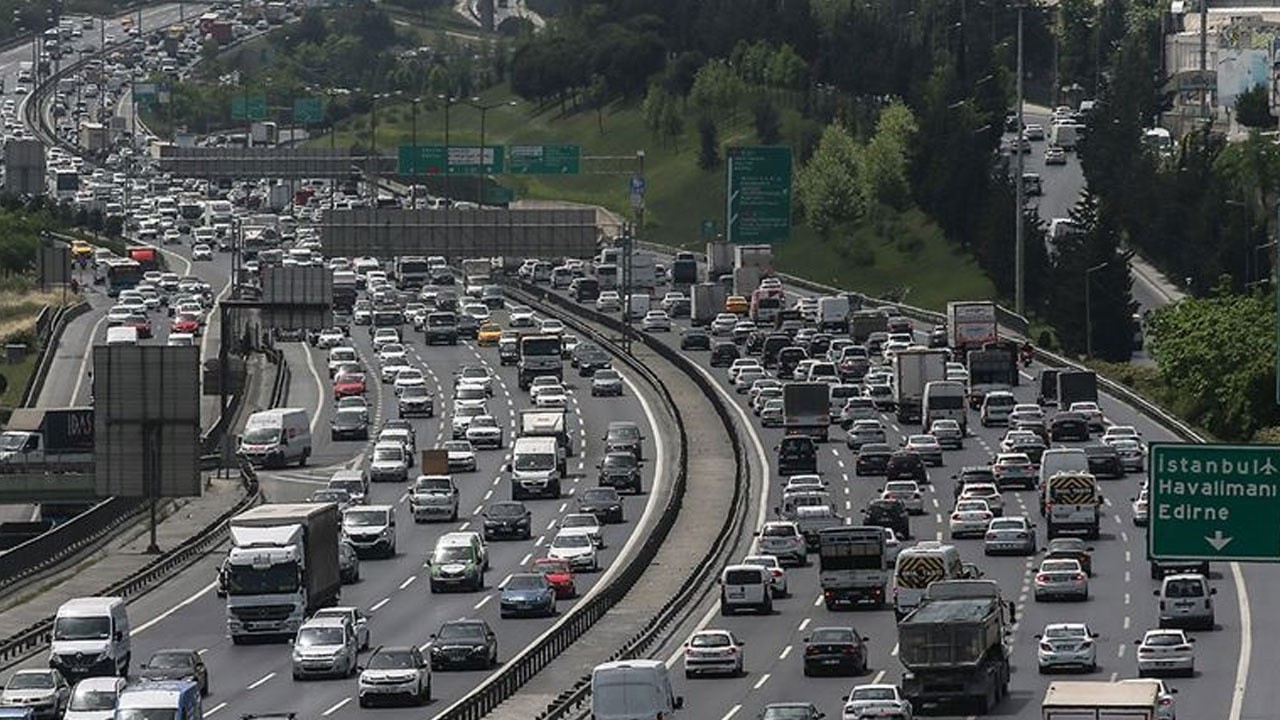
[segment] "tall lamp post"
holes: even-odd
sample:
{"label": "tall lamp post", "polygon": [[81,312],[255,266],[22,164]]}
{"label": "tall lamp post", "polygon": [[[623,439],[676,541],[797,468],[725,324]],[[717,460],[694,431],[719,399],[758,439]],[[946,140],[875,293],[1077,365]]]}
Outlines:
{"label": "tall lamp post", "polygon": [[[418,97],[414,97],[410,100],[411,104],[411,146],[413,149],[412,153],[416,155],[417,142],[416,131],[418,106],[421,102],[422,98]],[[411,175],[413,179],[411,194],[412,205],[412,209],[418,209],[418,202],[419,188],[417,183],[418,169],[416,160],[412,166]]]}
{"label": "tall lamp post", "polygon": [[460,99],[449,95],[441,94],[436,97],[444,103],[444,128],[445,162],[443,184],[445,197],[452,203],[452,198],[450,190],[451,186],[451,181],[449,173],[450,129],[449,118],[450,120],[450,108],[454,105],[461,101]]}
{"label": "tall lamp post", "polygon": [[1024,204],[1025,203],[1023,141],[1024,120],[1023,115],[1023,17],[1024,5],[1020,3],[1017,6],[1017,29],[1016,98],[1015,103],[1016,123],[1014,147],[1015,163],[1015,309],[1018,314],[1025,316],[1025,251]]}
{"label": "tall lamp post", "polygon": [[1093,354],[1092,321],[1091,304],[1091,277],[1093,273],[1107,267],[1111,261],[1107,261],[1085,269],[1085,317],[1086,351],[1086,357],[1092,358]]}
{"label": "tall lamp post", "polygon": [[367,162],[367,171],[375,180],[371,189],[373,198],[377,200],[377,165],[378,161],[377,152],[377,113],[378,101],[400,95],[399,91],[380,93],[373,94],[371,105],[371,148]]}
{"label": "tall lamp post", "polygon": [[485,135],[487,111],[503,106],[515,106],[517,102],[513,100],[488,104],[481,103],[479,97],[472,97],[468,103],[481,112],[479,166],[477,176],[477,196],[476,201],[478,205],[484,205],[484,188],[487,175],[484,171],[486,156]]}

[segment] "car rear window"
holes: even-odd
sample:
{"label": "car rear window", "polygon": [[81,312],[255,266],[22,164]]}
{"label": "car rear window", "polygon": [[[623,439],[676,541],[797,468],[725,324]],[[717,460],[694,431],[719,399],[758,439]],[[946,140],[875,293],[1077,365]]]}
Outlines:
{"label": "car rear window", "polygon": [[725,583],[729,585],[746,585],[761,584],[763,581],[763,574],[757,569],[734,569],[726,571]]}
{"label": "car rear window", "polygon": [[1166,597],[1173,598],[1190,598],[1203,597],[1204,593],[1203,584],[1197,580],[1179,580],[1176,579],[1167,581],[1165,590]]}

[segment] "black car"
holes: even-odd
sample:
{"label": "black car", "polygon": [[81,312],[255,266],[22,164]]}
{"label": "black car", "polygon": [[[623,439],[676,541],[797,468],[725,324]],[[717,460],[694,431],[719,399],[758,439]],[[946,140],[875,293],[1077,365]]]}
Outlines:
{"label": "black car", "polygon": [[603,487],[612,487],[621,492],[626,491],[638,495],[641,491],[641,479],[640,464],[632,452],[609,452],[598,466],[599,472],[598,484]]}
{"label": "black car", "polygon": [[1078,561],[1082,569],[1087,575],[1092,576],[1092,547],[1087,546],[1082,538],[1066,537],[1060,537],[1049,541],[1049,545],[1044,555],[1044,559],[1072,559]]}
{"label": "black car", "polygon": [[896,450],[889,459],[886,468],[886,474],[887,480],[908,479],[923,483],[929,482],[924,462],[917,452],[907,450]]}
{"label": "black car", "polygon": [[936,326],[930,331],[927,344],[929,348],[947,348],[949,343],[947,327],[943,326]]}
{"label": "black car", "polygon": [[740,353],[737,345],[730,341],[721,341],[714,344],[711,350],[710,363],[711,367],[727,367],[731,366],[734,360],[739,359]]}
{"label": "black car", "polygon": [[744,344],[744,350],[748,355],[759,356],[762,352],[765,340],[767,336],[763,331],[757,330],[752,332],[748,335]]}
{"label": "black car", "polygon": [[706,330],[699,328],[689,328],[683,332],[680,343],[681,350],[711,350],[711,340],[709,335]]}
{"label": "black car", "polygon": [[820,627],[812,630],[810,636],[803,638],[805,643],[803,672],[805,676],[824,674],[852,675],[857,676],[866,674],[868,662],[866,642],[868,638],[862,637],[853,627]]}
{"label": "black car", "polygon": [[486,307],[492,310],[500,309],[504,306],[503,289],[500,285],[484,285],[481,291],[481,300]]}
{"label": "black car", "polygon": [[505,366],[518,364],[520,357],[519,346],[517,341],[513,339],[509,340],[499,340],[498,347],[498,353],[500,365]]}
{"label": "black car", "polygon": [[578,497],[578,507],[580,512],[594,514],[601,523],[621,523],[625,521],[622,499],[617,490],[611,487],[599,487],[586,490]]}
{"label": "black car", "polygon": [[618,452],[627,452],[633,455],[638,461],[643,459],[643,443],[644,437],[638,425],[632,421],[612,421],[608,425],[604,439],[607,453]]}
{"label": "black car", "polygon": [[597,370],[609,368],[612,366],[610,356],[602,349],[597,347],[593,347],[582,353],[577,356],[577,365],[580,377],[592,377]]}
{"label": "black car", "polygon": [[791,435],[783,438],[777,448],[777,465],[779,474],[783,476],[817,473],[817,450],[816,443],[812,437],[800,435]]}
{"label": "black car", "polygon": [[862,476],[866,475],[875,476],[887,474],[889,460],[893,454],[893,450],[889,445],[881,443],[868,443],[860,446],[855,463],[855,476]]}
{"label": "black car", "polygon": [[960,472],[952,477],[955,481],[954,492],[954,497],[958,498],[966,485],[972,483],[997,485],[993,470],[990,466],[972,466],[962,468]]}
{"label": "black car", "polygon": [[599,349],[599,346],[592,342],[584,341],[577,344],[572,350],[569,357],[570,365],[575,368],[579,367],[580,359],[585,355]]}
{"label": "black car", "polygon": [[358,408],[340,408],[334,415],[331,421],[331,439],[335,441],[342,440],[367,440],[369,436],[367,414],[365,410]]}
{"label": "black car", "polygon": [[436,633],[430,636],[433,642],[430,649],[430,664],[433,671],[456,669],[490,669],[497,665],[498,652],[496,635],[486,621],[479,619],[461,619],[444,623]]}
{"label": "black car", "polygon": [[1090,437],[1088,418],[1082,413],[1064,411],[1056,413],[1049,424],[1049,433],[1052,441],[1073,440],[1088,441]]}
{"label": "black car", "polygon": [[909,513],[904,505],[900,500],[892,499],[873,499],[863,511],[865,525],[889,528],[901,539],[911,539]]}
{"label": "black car", "polygon": [[778,359],[778,352],[791,344],[791,337],[784,333],[771,333],[764,338],[760,351],[764,367],[768,368],[772,368],[776,366]]}
{"label": "black car", "polygon": [[139,679],[153,681],[166,680],[191,680],[197,682],[202,696],[209,693],[208,671],[199,653],[189,649],[169,649],[156,651],[139,669]]}
{"label": "black car", "polygon": [[1124,478],[1125,472],[1118,451],[1110,445],[1101,443],[1087,444],[1083,449],[1087,458],[1089,472],[1098,478]]}
{"label": "black car", "polygon": [[687,298],[682,298],[671,303],[668,313],[671,318],[686,318],[690,317],[691,311],[691,300]]}
{"label": "black car", "polygon": [[464,313],[457,316],[457,331],[459,336],[473,340],[477,338],[480,324],[479,320],[475,316]]}
{"label": "black car", "polygon": [[486,541],[498,538],[519,539],[531,539],[531,513],[523,503],[518,501],[499,501],[490,503],[483,515],[483,534]]}

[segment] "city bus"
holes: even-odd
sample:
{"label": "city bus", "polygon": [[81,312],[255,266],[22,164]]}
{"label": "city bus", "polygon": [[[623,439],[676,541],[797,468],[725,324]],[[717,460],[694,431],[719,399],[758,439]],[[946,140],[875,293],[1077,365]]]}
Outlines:
{"label": "city bus", "polygon": [[133,289],[141,282],[143,275],[143,270],[140,264],[134,260],[119,258],[110,258],[105,263],[105,280],[107,287],[107,294],[111,297],[117,297],[121,290]]}

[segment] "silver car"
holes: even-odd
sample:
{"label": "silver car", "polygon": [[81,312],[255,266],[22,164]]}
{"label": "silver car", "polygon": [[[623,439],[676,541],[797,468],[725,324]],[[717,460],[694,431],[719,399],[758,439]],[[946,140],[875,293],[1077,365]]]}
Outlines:
{"label": "silver car", "polygon": [[292,657],[292,673],[295,680],[318,676],[348,677],[356,671],[358,647],[355,632],[349,621],[338,618],[310,619],[300,628],[294,642]]}
{"label": "silver car", "polygon": [[1025,516],[1011,516],[992,519],[987,528],[984,538],[984,554],[988,556],[1002,554],[1030,555],[1035,553],[1037,544],[1035,526]]}
{"label": "silver car", "polygon": [[429,665],[415,646],[401,647],[382,647],[375,652],[361,671],[358,682],[358,702],[360,707],[368,707],[377,700],[402,699],[415,705],[422,705],[431,699],[431,678]]}
{"label": "silver car", "polygon": [[933,421],[929,428],[929,434],[933,436],[941,448],[962,449],[964,433],[958,421],[944,418]]}
{"label": "silver car", "polygon": [[856,420],[849,429],[846,444],[849,449],[857,449],[866,444],[886,443],[886,434],[883,424],[878,420]]}
{"label": "silver car", "polygon": [[1092,631],[1083,623],[1054,623],[1046,626],[1041,634],[1035,636],[1038,641],[1037,656],[1038,669],[1041,674],[1058,669],[1079,669],[1086,672],[1094,672],[1097,668],[1097,654],[1095,640],[1099,635]]}
{"label": "silver car", "polygon": [[908,436],[903,443],[905,448],[916,453],[927,464],[939,467],[943,465],[943,449],[938,439],[930,434],[917,434]]}
{"label": "silver car", "polygon": [[1088,599],[1089,591],[1088,577],[1077,560],[1059,559],[1049,559],[1042,562],[1034,578],[1034,601],[1058,599],[1074,599],[1082,601]]}
{"label": "silver car", "polygon": [[32,708],[37,718],[60,718],[68,704],[70,696],[70,688],[65,680],[57,670],[49,669],[25,669],[16,671],[9,679],[0,693],[0,705],[8,707],[25,707]]}

